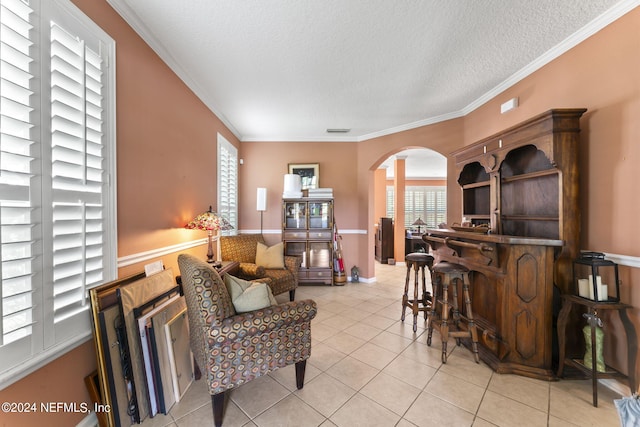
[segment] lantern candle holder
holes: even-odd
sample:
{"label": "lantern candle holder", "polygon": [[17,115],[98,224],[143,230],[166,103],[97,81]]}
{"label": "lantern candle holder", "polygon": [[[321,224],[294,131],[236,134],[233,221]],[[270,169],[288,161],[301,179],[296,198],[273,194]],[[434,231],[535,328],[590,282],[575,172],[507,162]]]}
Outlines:
{"label": "lantern candle holder", "polygon": [[619,292],[618,265],[612,261],[605,259],[604,253],[594,252],[583,252],[578,259],[574,260],[573,265],[574,288],[575,294],[583,298],[601,303],[615,303],[620,301]]}

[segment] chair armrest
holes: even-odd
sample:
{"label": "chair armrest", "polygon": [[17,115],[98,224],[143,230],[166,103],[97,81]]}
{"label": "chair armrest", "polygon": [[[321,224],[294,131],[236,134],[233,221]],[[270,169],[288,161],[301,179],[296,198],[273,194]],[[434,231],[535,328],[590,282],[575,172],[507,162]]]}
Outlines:
{"label": "chair armrest", "polygon": [[265,277],[266,272],[264,266],[259,266],[253,263],[240,263],[239,270],[239,277],[256,278],[260,278]]}
{"label": "chair armrest", "polygon": [[281,329],[292,324],[299,324],[310,322],[315,316],[317,312],[317,306],[315,301],[309,299],[284,303],[245,313],[235,315],[222,320],[214,320],[208,332],[208,341],[210,347],[219,346],[228,342],[232,342],[269,331]]}
{"label": "chair armrest", "polygon": [[301,265],[301,257],[295,256],[285,256],[284,258],[285,264],[285,268],[290,271],[295,275],[297,275],[300,267]]}

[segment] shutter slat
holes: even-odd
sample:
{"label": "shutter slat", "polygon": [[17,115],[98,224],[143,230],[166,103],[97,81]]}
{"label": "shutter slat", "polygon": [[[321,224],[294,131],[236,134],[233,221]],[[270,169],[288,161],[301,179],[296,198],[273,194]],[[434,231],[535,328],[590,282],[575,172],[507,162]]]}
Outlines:
{"label": "shutter slat", "polygon": [[29,259],[27,263],[25,260],[17,259],[19,260],[2,261],[3,280],[29,276],[33,273],[31,263],[32,259]]}
{"label": "shutter slat", "polygon": [[30,241],[17,241],[19,242],[4,243],[0,246],[2,254],[2,262],[8,261],[29,260],[32,258],[32,247],[33,243]]}
{"label": "shutter slat", "polygon": [[83,277],[82,272],[82,263],[78,262],[74,263],[67,263],[56,266],[56,274],[54,288],[54,297],[58,297],[60,295],[66,294],[74,290],[80,289],[83,287],[82,280]]}
{"label": "shutter slat", "polygon": [[33,292],[31,282],[33,275],[30,274],[28,275],[17,276],[12,278],[3,278],[2,283],[3,291],[2,296],[9,296],[21,293],[29,292]]}
{"label": "shutter slat", "polygon": [[2,303],[3,305],[2,310],[4,317],[9,317],[15,314],[23,312],[30,309],[32,305],[32,292],[27,292],[8,296],[3,295],[3,299]]}
{"label": "shutter slat", "polygon": [[[5,335],[5,342],[11,342],[11,334],[15,334],[21,330],[24,334],[30,333],[29,329],[34,323],[32,315],[32,308],[28,308],[2,317],[3,331]],[[21,334],[16,334],[22,336]]]}

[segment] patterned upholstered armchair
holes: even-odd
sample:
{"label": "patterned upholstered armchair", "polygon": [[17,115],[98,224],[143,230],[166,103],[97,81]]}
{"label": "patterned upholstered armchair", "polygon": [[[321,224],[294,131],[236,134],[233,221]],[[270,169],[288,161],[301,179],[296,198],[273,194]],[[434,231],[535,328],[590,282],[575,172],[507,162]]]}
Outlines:
{"label": "patterned upholstered armchair", "polygon": [[265,243],[263,236],[260,234],[242,234],[234,236],[224,236],[220,237],[221,257],[223,261],[235,261],[240,262],[239,272],[234,274],[239,277],[246,280],[251,280],[260,279],[268,284],[271,288],[274,295],[277,295],[289,291],[290,297],[290,301],[294,301],[295,291],[298,285],[298,272],[300,267],[301,261],[300,257],[288,256],[284,256],[285,269],[269,269],[256,265],[257,242]]}
{"label": "patterned upholstered armchair", "polygon": [[303,388],[306,362],[311,353],[311,340],[310,323],[317,313],[316,303],[311,300],[288,302],[241,314],[236,314],[229,294],[219,274],[207,263],[187,254],[181,254],[178,258],[183,290],[186,298],[190,330],[190,345],[198,366],[207,382],[212,401],[215,427],[222,426],[225,392],[277,369],[295,363],[297,389]]}

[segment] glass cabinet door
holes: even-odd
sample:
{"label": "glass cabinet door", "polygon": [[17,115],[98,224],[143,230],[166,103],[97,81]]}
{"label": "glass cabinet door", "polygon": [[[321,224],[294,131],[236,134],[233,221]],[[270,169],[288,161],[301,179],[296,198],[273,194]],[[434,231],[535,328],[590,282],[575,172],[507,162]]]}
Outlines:
{"label": "glass cabinet door", "polygon": [[307,229],[306,216],[306,202],[285,202],[284,208],[285,228],[290,229]]}
{"label": "glass cabinet door", "polygon": [[285,256],[296,256],[301,258],[302,266],[301,264],[302,269],[307,267],[307,250],[305,241],[299,242],[285,242]]}
{"label": "glass cabinet door", "polygon": [[332,210],[332,203],[328,201],[309,201],[309,228],[332,228],[333,225],[332,222],[333,215]]}
{"label": "glass cabinet door", "polygon": [[309,249],[307,267],[310,268],[332,268],[333,264],[332,255],[332,242],[309,242],[308,247]]}

